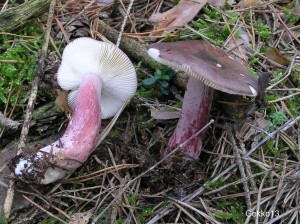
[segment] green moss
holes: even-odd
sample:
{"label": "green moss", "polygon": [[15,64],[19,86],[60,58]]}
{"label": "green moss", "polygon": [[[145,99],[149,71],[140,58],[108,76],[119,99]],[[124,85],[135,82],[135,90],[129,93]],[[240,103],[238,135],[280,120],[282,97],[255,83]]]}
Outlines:
{"label": "green moss", "polygon": [[[226,24],[224,24],[222,12],[206,6],[202,9],[203,11],[203,17],[197,20],[191,22],[191,27],[199,32],[204,36],[210,40],[214,45],[222,45],[226,39],[227,39],[230,34],[230,30],[228,28]],[[190,35],[191,31],[189,29],[185,29],[179,34],[182,36],[188,35],[189,36],[184,38],[192,40],[196,39],[200,39],[202,38],[199,34],[193,33],[193,35]],[[234,24],[235,24],[238,19],[238,14],[236,13],[228,13],[227,16],[228,16],[228,20],[227,21],[229,25]],[[237,31],[238,36],[240,32],[241,31]]]}
{"label": "green moss", "polygon": [[[36,23],[33,22],[21,30],[18,34],[22,36],[15,36],[4,34],[0,35],[0,42],[2,49],[0,55],[0,60],[7,60],[12,61],[15,63],[0,62],[0,75],[1,79],[0,86],[0,104],[14,104],[16,100],[17,91],[19,86],[28,84],[32,81],[33,77],[36,67],[38,56],[38,52],[40,51],[42,43],[41,37],[43,32]],[[26,92],[21,91],[21,100],[26,97]],[[8,103],[8,95],[10,91],[14,92]],[[28,36],[32,36],[32,38],[26,38],[22,35]],[[10,90],[10,85],[13,88]]]}
{"label": "green moss", "polygon": [[271,40],[270,39],[271,31],[269,26],[265,24],[257,22],[259,23],[253,23],[254,29],[255,29],[257,34],[265,41]]}

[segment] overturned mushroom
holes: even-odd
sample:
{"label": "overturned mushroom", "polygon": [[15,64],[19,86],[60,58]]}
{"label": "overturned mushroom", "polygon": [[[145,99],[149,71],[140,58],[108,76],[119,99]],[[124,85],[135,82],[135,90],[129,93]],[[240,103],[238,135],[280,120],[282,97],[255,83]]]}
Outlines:
{"label": "overturned mushroom", "polygon": [[[216,89],[227,93],[232,94],[255,97],[257,94],[257,80],[248,72],[247,68],[221,49],[201,40],[183,41],[168,43],[156,43],[148,46],[148,53],[152,58],[161,63],[185,72],[190,76],[187,86],[183,101],[182,109],[178,124],[171,137],[168,143],[167,149],[165,151],[165,155],[169,153],[171,149],[187,140],[207,123],[211,106],[212,98],[212,89]],[[183,147],[182,151],[186,159],[197,159],[200,154],[202,146],[202,136],[198,136],[190,141]]]}
{"label": "overturned mushroom", "polygon": [[62,63],[58,71],[58,82],[62,89],[70,91],[68,101],[71,107],[74,108],[73,115],[63,136],[53,143],[41,149],[36,153],[32,155],[19,156],[14,160],[13,169],[15,176],[26,182],[34,182],[40,184],[47,184],[58,180],[71,173],[86,161],[97,145],[101,123],[101,119],[112,117],[121,108],[123,104],[135,94],[137,86],[137,82],[135,70],[130,60],[122,51],[112,44],[107,43],[94,40],[90,38],[79,38],[67,45],[63,53]]}

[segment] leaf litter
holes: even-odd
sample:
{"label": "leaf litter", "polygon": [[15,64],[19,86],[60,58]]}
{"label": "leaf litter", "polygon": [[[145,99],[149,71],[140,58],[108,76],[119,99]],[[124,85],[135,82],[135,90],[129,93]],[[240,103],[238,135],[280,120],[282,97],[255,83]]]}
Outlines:
{"label": "leaf litter", "polygon": [[[299,71],[299,37],[298,1],[291,1],[291,4],[262,1],[241,1],[219,8],[207,5],[195,9],[195,13],[178,25],[172,26],[176,18],[170,14],[156,14],[169,12],[187,1],[180,1],[177,6],[173,5],[174,1],[135,1],[124,31],[124,35],[136,38],[142,45],[153,41],[170,41],[204,38],[208,41],[213,41],[206,31],[212,26],[215,30],[224,31],[227,35],[221,46],[241,60],[257,77],[266,72],[271,72],[270,82],[267,86],[265,94],[269,104],[263,109],[256,107],[255,112],[243,117],[249,110],[238,107],[228,113],[243,114],[232,118],[224,113],[224,104],[236,107],[241,100],[235,102],[225,101],[221,104],[215,103],[211,116],[216,121],[209,129],[200,159],[189,164],[174,163],[172,167],[160,163],[160,150],[164,148],[174,128],[184,90],[184,85],[171,81],[169,95],[160,94],[157,86],[140,86],[141,90],[125,109],[118,119],[113,120],[110,126],[106,121],[106,131],[97,150],[83,166],[68,179],[51,186],[30,186],[27,190],[22,183],[18,183],[17,190],[31,199],[25,199],[27,210],[15,209],[10,223],[28,222],[33,223],[48,223],[60,218],[66,223],[154,223],[159,222],[198,223],[208,222],[217,223],[299,223],[299,161],[300,157],[299,150],[300,132],[298,128],[300,103],[298,95],[300,86]],[[85,35],[102,38],[96,22],[99,18],[119,31],[128,3],[125,1],[77,1],[71,0],[57,6],[60,13],[52,29],[57,40],[64,41]],[[153,70],[142,66],[139,76],[139,83],[153,75]],[[64,129],[63,113],[58,112],[54,115],[60,119],[44,119],[43,122],[58,122]],[[148,20],[154,15],[164,15],[156,25]],[[47,97],[54,99],[55,93],[49,91]],[[2,135],[8,140],[8,134],[16,133],[12,130]],[[51,89],[50,82],[46,80],[45,89]],[[251,101],[243,99],[246,105],[254,105]],[[262,210],[266,216],[254,216]],[[216,98],[224,97],[222,93],[217,93]],[[38,102],[46,102],[45,98],[41,97]],[[51,75],[45,77],[54,77],[53,71],[49,71]],[[176,158],[180,158],[180,152],[176,152]],[[58,130],[60,125],[56,125],[54,130]],[[190,4],[199,4],[197,0]],[[4,146],[7,141],[0,141]]]}

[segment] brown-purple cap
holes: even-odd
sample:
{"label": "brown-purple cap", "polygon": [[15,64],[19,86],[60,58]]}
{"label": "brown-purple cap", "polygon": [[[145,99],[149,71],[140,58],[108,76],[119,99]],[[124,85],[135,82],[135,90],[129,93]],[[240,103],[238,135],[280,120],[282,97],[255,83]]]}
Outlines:
{"label": "brown-purple cap", "polygon": [[148,54],[155,60],[161,63],[169,66],[177,70],[183,71],[192,76],[199,79],[209,86],[213,88],[227,93],[254,97],[257,96],[258,88],[257,79],[253,77],[245,66],[226,53],[225,51],[202,40],[193,40],[191,41],[182,41],[166,43],[155,43],[148,46]]}

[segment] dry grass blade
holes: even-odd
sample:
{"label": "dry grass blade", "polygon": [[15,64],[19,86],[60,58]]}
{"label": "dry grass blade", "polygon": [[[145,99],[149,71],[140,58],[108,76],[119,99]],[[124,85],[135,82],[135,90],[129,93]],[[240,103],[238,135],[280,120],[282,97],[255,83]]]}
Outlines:
{"label": "dry grass blade", "polygon": [[83,176],[79,176],[74,178],[70,178],[63,181],[63,183],[81,182],[84,182],[108,173],[111,173],[119,170],[133,168],[139,167],[139,165],[135,164],[119,164],[121,165],[117,165],[110,167],[105,168]]}
{"label": "dry grass blade", "polygon": [[236,160],[238,164],[240,173],[243,180],[244,180],[243,183],[245,193],[245,197],[248,211],[249,210],[253,209],[252,208],[251,198],[249,192],[249,188],[246,176],[244,165],[241,159],[240,153],[233,135],[232,132],[228,132],[229,136],[232,143],[232,146],[235,152],[236,158]]}
{"label": "dry grass blade", "polygon": [[41,210],[50,216],[61,222],[62,223],[67,224],[69,224],[55,215],[49,212],[45,209],[41,207],[41,206],[34,202],[30,199],[27,197],[23,195],[23,197],[27,200],[32,204],[37,207],[37,208]]}
{"label": "dry grass blade", "polygon": [[187,215],[187,217],[191,219],[193,222],[193,223],[200,224],[201,224],[196,218],[185,209],[180,205],[179,204],[175,202],[174,205],[180,209],[183,213]]}
{"label": "dry grass blade", "polygon": [[285,217],[291,213],[295,212],[299,212],[300,208],[300,204],[299,206],[295,207],[280,215],[275,218],[274,218],[271,220],[265,223],[267,224],[271,224],[275,223],[279,220],[280,220]]}
{"label": "dry grass blade", "polygon": [[196,208],[192,206],[187,203],[181,201],[173,198],[168,198],[173,201],[174,201],[176,206],[178,206],[179,203],[180,205],[188,208],[197,213],[201,216],[202,216],[211,222],[216,224],[220,224],[220,222],[218,222],[215,218],[210,216]]}
{"label": "dry grass blade", "polygon": [[96,147],[100,145],[101,143],[110,132],[112,128],[118,119],[122,112],[125,108],[129,102],[129,100],[127,100],[115,115],[108,125],[105,128],[101,133],[99,137],[99,140],[97,142]]}

